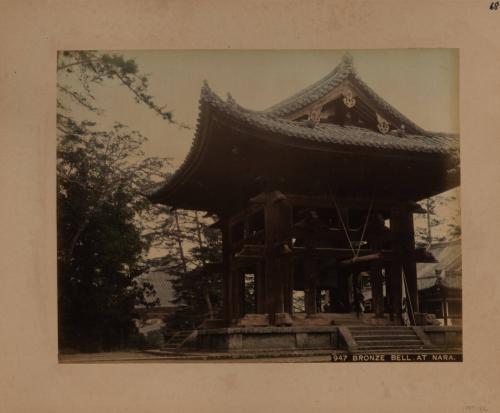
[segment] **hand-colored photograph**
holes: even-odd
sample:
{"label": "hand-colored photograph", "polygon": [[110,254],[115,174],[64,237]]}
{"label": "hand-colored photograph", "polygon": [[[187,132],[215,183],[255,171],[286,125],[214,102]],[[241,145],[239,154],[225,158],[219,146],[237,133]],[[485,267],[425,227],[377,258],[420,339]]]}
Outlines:
{"label": "hand-colored photograph", "polygon": [[140,50],[120,51],[60,50],[57,65],[57,188],[58,341],[60,363],[142,362],[147,363],[462,362],[462,273],[460,199],[459,58],[458,49],[375,49],[371,50],[253,50]]}

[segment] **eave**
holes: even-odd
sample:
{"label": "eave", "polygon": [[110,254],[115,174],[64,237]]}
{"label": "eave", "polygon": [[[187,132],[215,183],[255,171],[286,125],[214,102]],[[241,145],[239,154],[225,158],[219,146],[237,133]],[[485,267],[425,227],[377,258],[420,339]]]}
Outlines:
{"label": "eave", "polygon": [[[313,157],[325,152],[342,156],[352,156],[356,154],[372,158],[380,157],[384,159],[395,158],[426,161],[434,159],[456,169],[454,178],[458,183],[458,139],[447,136],[432,136],[410,135],[403,137],[380,134],[369,130],[329,124],[320,124],[313,127],[277,117],[266,112],[257,112],[243,108],[231,99],[225,102],[205,84],[202,89],[199,105],[199,116],[195,136],[190,150],[184,162],[165,185],[149,196],[151,201],[170,205],[181,208],[210,210],[208,203],[196,205],[183,202],[176,196],[181,189],[186,190],[186,185],[190,185],[190,191],[196,191],[196,181],[200,172],[200,165],[205,161],[207,156],[217,156],[213,151],[214,141],[217,137],[214,133],[214,127],[224,131],[226,142],[237,147],[243,136],[257,146],[263,144],[286,148],[296,148]],[[221,155],[220,162],[226,162]],[[225,185],[221,180],[220,185]]]}

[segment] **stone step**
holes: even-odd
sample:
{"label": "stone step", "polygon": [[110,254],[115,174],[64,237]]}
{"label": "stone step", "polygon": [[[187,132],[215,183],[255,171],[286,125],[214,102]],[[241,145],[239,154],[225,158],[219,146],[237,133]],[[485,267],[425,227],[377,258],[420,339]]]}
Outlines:
{"label": "stone step", "polygon": [[170,341],[179,341],[184,340],[190,335],[181,335],[183,336],[178,335],[180,336],[175,336],[170,339]]}
{"label": "stone step", "polygon": [[388,334],[388,335],[392,334],[394,335],[405,334],[413,334],[415,333],[411,330],[372,330],[368,329],[362,330],[355,330],[350,328],[351,334],[358,335],[368,334],[371,335],[383,335]]}
{"label": "stone step", "polygon": [[[379,348],[381,349],[376,348],[364,349],[352,351],[352,353],[372,354],[375,353],[387,354],[388,353],[413,353],[422,354],[422,353],[424,349],[420,347],[417,347],[413,348],[410,347],[406,348]],[[427,353],[427,350],[424,351]]]}
{"label": "stone step", "polygon": [[192,331],[188,331],[184,330],[186,331],[181,331],[176,333],[166,342],[162,348],[162,349],[167,350],[177,350],[182,344],[192,333]]}
{"label": "stone step", "polygon": [[402,330],[412,330],[412,328],[410,327],[404,326],[384,325],[376,326],[378,325],[372,325],[362,324],[364,325],[359,325],[353,326],[353,328],[358,329],[374,329],[374,330],[379,329],[383,329]]}
{"label": "stone step", "polygon": [[350,330],[353,337],[360,336],[368,335],[369,336],[386,336],[407,335],[414,335],[416,334],[412,331],[385,330],[379,331],[368,330],[362,331],[356,331]]}
{"label": "stone step", "polygon": [[414,343],[402,344],[398,343],[398,344],[391,343],[385,344],[376,343],[378,344],[367,345],[365,344],[358,346],[358,350],[411,350],[409,349],[416,350],[420,350],[424,348],[423,344],[418,345]]}
{"label": "stone step", "polygon": [[420,341],[418,337],[415,335],[406,334],[404,334],[399,335],[382,335],[384,336],[376,335],[365,335],[353,336],[357,342],[358,341],[364,341],[368,340],[379,341],[388,341],[395,340],[393,341],[410,340],[416,340]]}
{"label": "stone step", "polygon": [[419,340],[417,339],[411,339],[409,340],[400,340],[396,343],[392,341],[388,340],[372,340],[360,341],[362,342],[357,341],[358,346],[377,346],[381,345],[386,346],[391,346],[398,347],[402,345],[415,345],[419,346],[424,344]]}

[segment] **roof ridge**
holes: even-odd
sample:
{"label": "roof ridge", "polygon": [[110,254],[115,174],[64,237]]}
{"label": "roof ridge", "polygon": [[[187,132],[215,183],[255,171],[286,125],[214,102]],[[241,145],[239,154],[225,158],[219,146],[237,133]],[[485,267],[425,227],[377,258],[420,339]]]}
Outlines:
{"label": "roof ridge", "polygon": [[319,80],[289,97],[264,110],[263,112],[279,116],[286,116],[312,103],[316,100],[324,96],[329,92],[351,76],[353,79],[368,96],[380,105],[383,111],[410,127],[420,134],[427,136],[430,132],[422,128],[398,110],[384,99],[362,80],[357,71],[353,63],[353,56],[347,51],[343,56],[341,62],[330,72]]}
{"label": "roof ridge", "polygon": [[337,80],[337,77],[344,77],[340,80],[345,80],[349,74],[355,72],[352,55],[347,52],[343,56],[341,61],[335,68],[322,78],[285,99],[266,109],[262,112],[272,112],[279,111],[283,107],[295,101],[299,98],[308,94],[324,85],[325,82],[333,82]]}

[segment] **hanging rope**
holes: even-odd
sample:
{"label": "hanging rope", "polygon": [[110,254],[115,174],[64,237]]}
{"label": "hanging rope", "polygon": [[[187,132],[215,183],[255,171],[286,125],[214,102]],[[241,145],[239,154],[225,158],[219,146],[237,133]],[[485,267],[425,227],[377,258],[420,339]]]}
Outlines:
{"label": "hanging rope", "polygon": [[330,188],[329,186],[329,193],[331,200],[332,200],[337,212],[341,222],[343,229],[348,241],[350,247],[353,253],[353,257],[356,257],[356,252],[354,248],[350,238],[349,233],[345,224],[340,210],[338,206]]}
{"label": "hanging rope", "polygon": [[370,215],[373,207],[374,202],[374,198],[373,195],[371,201],[370,205],[366,218],[362,232],[360,240],[357,251],[355,257],[356,259],[359,255],[359,254],[363,241],[368,224]]}
{"label": "hanging rope", "polygon": [[[406,275],[404,269],[402,269],[403,279],[403,283],[404,281],[406,295],[407,301],[409,304],[410,309],[411,317],[413,320],[413,325],[416,325],[415,318],[413,310],[412,303],[407,282]],[[411,324],[411,319],[410,322]]]}
{"label": "hanging rope", "polygon": [[354,249],[353,243],[349,235],[349,232],[346,226],[341,213],[340,208],[339,208],[331,190],[330,186],[328,186],[329,195],[335,207],[350,247],[352,251],[353,255],[353,262],[359,257],[360,250],[363,243],[365,234],[373,206],[374,202],[374,194],[372,197],[367,215],[364,224],[360,240],[358,246],[357,250]]}

